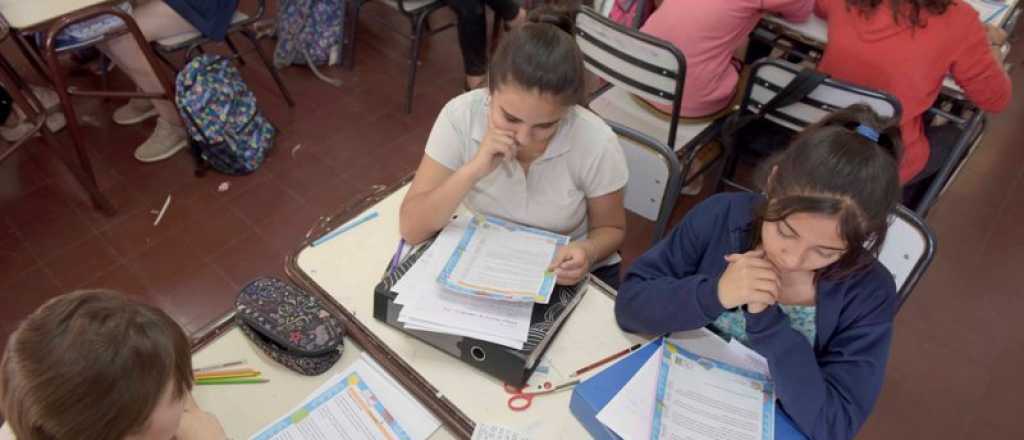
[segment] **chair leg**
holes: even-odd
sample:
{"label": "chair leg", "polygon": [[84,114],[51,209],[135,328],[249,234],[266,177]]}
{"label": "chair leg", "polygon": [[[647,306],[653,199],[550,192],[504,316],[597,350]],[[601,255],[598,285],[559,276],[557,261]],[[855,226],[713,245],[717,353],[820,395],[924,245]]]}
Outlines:
{"label": "chair leg", "polygon": [[425,20],[430,15],[425,13],[418,16],[413,27],[413,37],[411,41],[411,46],[409,64],[410,62],[405,100],[405,113],[411,114],[416,75],[418,65],[420,50],[420,45],[422,38]]}
{"label": "chair leg", "polygon": [[342,55],[341,64],[342,68],[349,70],[353,69],[355,63],[356,41],[358,21],[363,0],[355,0],[346,2],[346,11],[343,33]]}
{"label": "chair leg", "polygon": [[170,59],[166,57],[166,55],[163,51],[158,48],[154,46],[153,51],[157,58],[163,63],[170,68],[172,72],[177,72],[180,70],[179,67],[174,64]]}
{"label": "chair leg", "polygon": [[[59,68],[57,54],[52,51],[47,51],[45,55],[52,74],[56,91],[60,99],[61,104],[76,153],[79,167],[78,171],[67,160],[65,163],[89,194],[93,205],[102,212],[108,215],[116,215],[116,210],[111,202],[103,195],[98,186],[88,153],[85,147],[84,137],[68,91],[68,84],[64,71]],[[60,144],[50,130],[44,125],[41,132],[45,141],[54,148],[58,147]],[[43,112],[47,111],[31,95],[30,98]],[[63,160],[63,156],[57,154]]]}
{"label": "chair leg", "polygon": [[242,33],[252,44],[258,56],[267,69],[270,74],[277,85],[289,107],[294,107],[295,103],[290,93],[283,82],[277,70],[271,61],[261,47],[255,34],[248,30],[243,30]]}
{"label": "chair leg", "polygon": [[241,66],[245,66],[245,61],[234,43],[230,38],[230,35],[225,35],[225,42],[230,49],[233,53],[236,60]]}

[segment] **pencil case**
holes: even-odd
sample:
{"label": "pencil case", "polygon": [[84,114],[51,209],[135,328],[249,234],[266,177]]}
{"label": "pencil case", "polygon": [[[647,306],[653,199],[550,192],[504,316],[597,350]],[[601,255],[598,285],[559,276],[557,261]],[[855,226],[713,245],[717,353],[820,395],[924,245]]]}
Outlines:
{"label": "pencil case", "polygon": [[331,314],[316,297],[279,279],[268,277],[255,280],[243,288],[236,301],[236,323],[249,339],[272,359],[288,368],[305,375],[318,375],[328,370],[341,356],[343,349],[344,328],[340,320]]}

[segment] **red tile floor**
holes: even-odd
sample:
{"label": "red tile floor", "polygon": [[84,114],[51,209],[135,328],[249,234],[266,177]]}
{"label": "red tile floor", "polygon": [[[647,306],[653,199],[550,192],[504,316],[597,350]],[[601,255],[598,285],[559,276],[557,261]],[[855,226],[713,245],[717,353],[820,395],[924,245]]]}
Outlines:
{"label": "red tile floor", "polygon": [[[240,286],[258,275],[283,275],[284,260],[319,216],[333,213],[373,186],[391,184],[414,170],[436,113],[448,99],[461,91],[460,58],[453,32],[444,33],[425,45],[413,115],[404,115],[401,105],[408,43],[365,18],[380,17],[403,29],[406,23],[379,6],[367,7],[359,34],[357,66],[353,71],[330,70],[346,83],[333,89],[302,68],[288,68],[282,73],[299,106],[289,110],[264,69],[253,60],[242,71],[269,118],[282,130],[275,150],[255,175],[232,179],[216,175],[195,179],[190,157],[185,152],[158,164],[141,164],[132,159],[132,149],[148,135],[153,123],[124,128],[109,123],[109,114],[120,102],[79,100],[101,186],[120,209],[115,217],[105,217],[91,209],[84,193],[58,161],[56,154],[67,154],[67,145],[55,151],[37,142],[0,165],[0,339],[4,340],[18,320],[52,296],[81,287],[113,287],[165,308],[191,331],[226,312]],[[1018,223],[1023,216],[1024,160],[1021,93],[1016,94],[1012,110],[992,118],[986,140],[928,218],[940,241],[938,257],[897,320],[895,343],[882,396],[860,439],[926,438],[1024,439],[1024,425],[1017,421],[1024,384],[1015,373],[1024,359],[1024,337],[1011,322],[1024,305],[1020,286],[1024,284],[1024,230]],[[648,225],[631,217],[625,257],[630,262],[649,244]],[[154,214],[170,193],[174,200],[159,226],[153,226]],[[113,86],[127,86],[126,79],[114,74]],[[1013,72],[1017,84],[1024,83],[1024,69]],[[677,211],[677,220],[691,203],[684,200]],[[229,181],[230,189],[219,193],[218,185]],[[2,53],[17,58],[9,46]],[[1011,58],[1020,63],[1019,50]]]}

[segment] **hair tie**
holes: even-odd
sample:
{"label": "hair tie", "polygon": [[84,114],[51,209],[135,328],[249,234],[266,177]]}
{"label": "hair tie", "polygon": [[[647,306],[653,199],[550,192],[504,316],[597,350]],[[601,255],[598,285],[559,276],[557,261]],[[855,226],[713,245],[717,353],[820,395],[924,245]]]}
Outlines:
{"label": "hair tie", "polygon": [[863,124],[859,124],[855,129],[856,133],[873,142],[877,143],[879,140],[879,133],[874,129],[868,126]]}

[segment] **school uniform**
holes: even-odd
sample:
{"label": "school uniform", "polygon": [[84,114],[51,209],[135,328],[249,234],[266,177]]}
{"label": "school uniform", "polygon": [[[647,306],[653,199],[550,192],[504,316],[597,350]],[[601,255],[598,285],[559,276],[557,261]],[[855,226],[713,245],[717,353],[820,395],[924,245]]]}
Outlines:
{"label": "school uniform", "polygon": [[925,27],[911,28],[905,19],[896,23],[887,1],[868,17],[847,6],[845,0],[817,0],[814,12],[828,22],[828,44],[818,68],[832,77],[893,94],[900,102],[902,109],[900,125],[904,147],[900,170],[901,184],[925,177],[937,171],[952,149],[955,137],[943,136],[943,130],[926,131],[922,117],[933,104],[942,89],[942,81],[950,73],[970,101],[986,112],[1000,112],[1010,104],[1011,88],[1009,77],[992,55],[985,28],[974,8],[962,1],[953,1],[942,15],[933,15],[922,9],[921,18],[927,22]]}
{"label": "school uniform", "polygon": [[[812,439],[840,440],[853,438],[872,410],[882,385],[892,336],[892,326],[897,303],[896,286],[890,273],[877,260],[865,269],[840,279],[823,279],[816,282],[816,303],[809,316],[806,308],[797,312],[774,305],[755,315],[739,309],[725,310],[718,298],[718,282],[727,266],[725,255],[748,251],[754,210],[765,198],[749,192],[714,195],[691,210],[680,225],[667,237],[633,263],[618,292],[615,307],[617,322],[626,331],[654,334],[695,329],[713,324],[729,326],[718,330],[728,332],[736,330],[721,317],[728,313],[739,313],[742,317],[747,344],[767,359],[776,386],[780,409],[786,412],[800,430]],[[813,330],[807,331],[807,322],[813,322]]]}
{"label": "school uniform", "polygon": [[[587,214],[587,199],[603,196],[624,188],[628,180],[628,170],[623,152],[616,135],[602,119],[581,106],[573,106],[566,112],[543,154],[529,166],[527,173],[516,160],[503,161],[492,173],[478,181],[463,200],[463,204],[471,211],[570,236],[573,241],[585,239],[588,231]],[[425,155],[454,172],[474,158],[487,131],[491,96],[487,89],[477,89],[454,98],[442,109],[427,140]],[[593,262],[592,269],[615,264],[621,260],[616,253],[603,262]]]}

